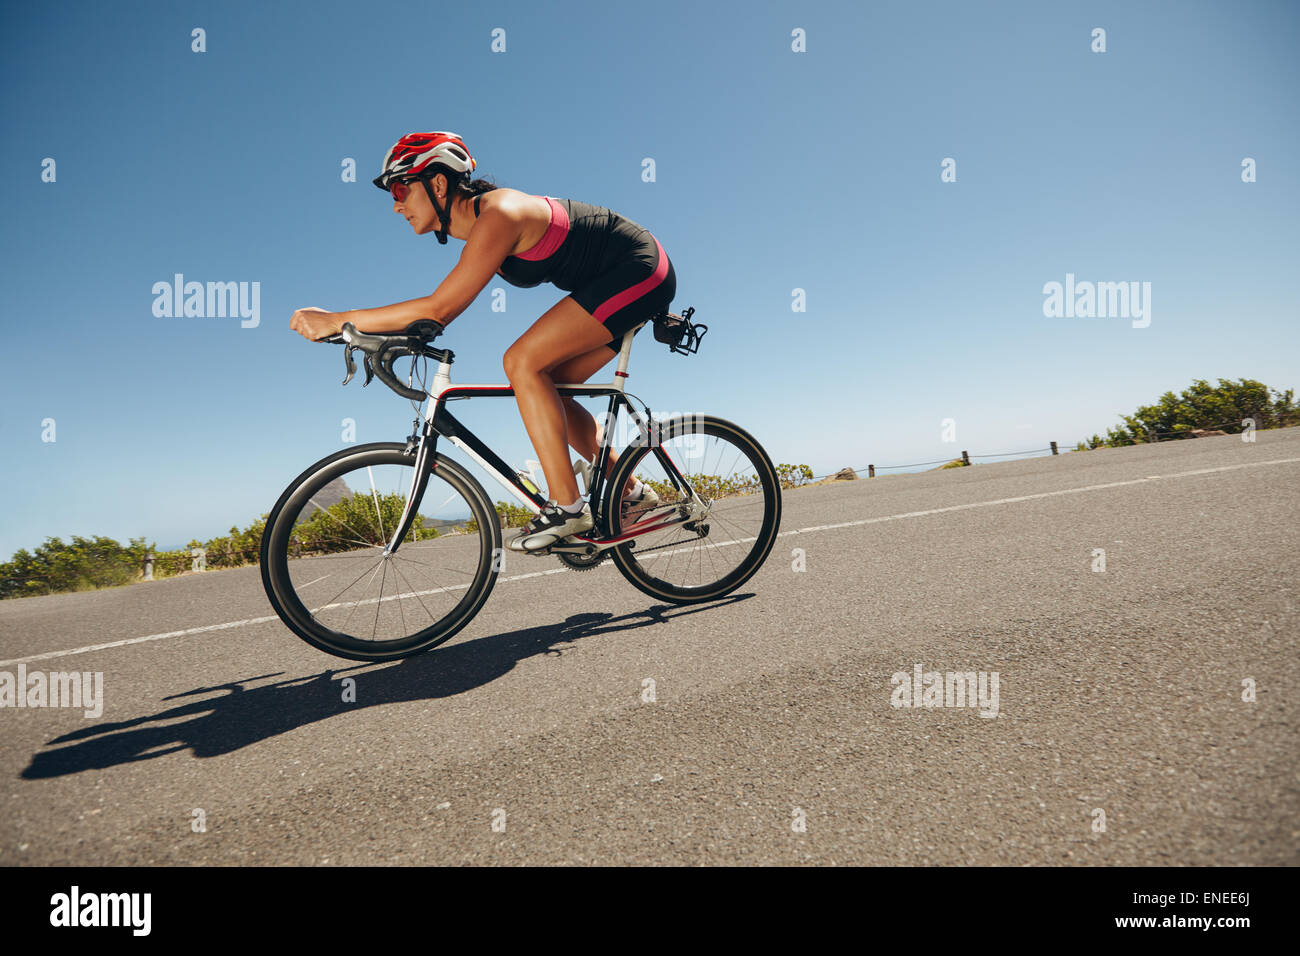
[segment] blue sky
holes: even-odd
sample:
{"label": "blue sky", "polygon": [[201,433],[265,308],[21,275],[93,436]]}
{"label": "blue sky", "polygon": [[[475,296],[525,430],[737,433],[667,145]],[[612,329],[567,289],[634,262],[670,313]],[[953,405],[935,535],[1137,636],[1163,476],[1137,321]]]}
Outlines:
{"label": "blue sky", "polygon": [[[391,142],[409,130],[455,130],[499,185],[608,206],[652,230],[674,261],[679,286],[674,310],[692,304],[711,330],[701,353],[686,360],[639,336],[629,387],[658,410],[711,411],[749,427],[776,459],[831,470],[1070,444],[1197,378],[1256,378],[1275,388],[1300,387],[1296,263],[1300,261],[1300,7],[1289,3],[557,3],[369,8],[351,3],[71,3],[6,6],[0,32],[3,321],[7,342],[0,439],[12,499],[0,531],[0,560],[51,535],[145,536],[165,547],[214,536],[265,513],[299,470],[342,445],[341,420],[355,418],[357,441],[400,440],[410,428],[411,406],[379,385],[342,387],[342,349],[308,343],[286,327],[295,307],[370,308],[432,292],[463,246],[414,235],[370,182]],[[507,287],[507,311],[490,311],[492,283],[441,341],[457,351],[457,382],[502,381],[500,355],[563,291]],[[1070,273],[1080,280],[1151,282],[1151,325],[1135,329],[1127,318],[1045,318],[1043,286]],[[238,318],[157,318],[152,287],[178,273],[190,280],[260,282],[260,325],[243,329]],[[462,405],[460,416],[517,465],[532,455],[512,402]],[[1256,160],[1257,182],[1241,182],[1242,158]],[[943,419],[956,419],[956,443],[940,441]],[[206,30],[206,53],[191,52],[193,28]],[[1095,27],[1106,29],[1106,53],[1090,51]],[[957,181],[940,182],[941,162],[955,159]],[[356,159],[357,182],[341,181],[343,159]],[[804,289],[807,311],[792,311],[792,290]],[[806,53],[792,51],[794,29],[806,31]],[[506,52],[491,51],[495,28],[505,30]],[[41,181],[45,158],[55,159],[56,181]],[[642,181],[644,158],[655,160],[656,181]],[[55,442],[41,441],[44,420],[55,420]]]}

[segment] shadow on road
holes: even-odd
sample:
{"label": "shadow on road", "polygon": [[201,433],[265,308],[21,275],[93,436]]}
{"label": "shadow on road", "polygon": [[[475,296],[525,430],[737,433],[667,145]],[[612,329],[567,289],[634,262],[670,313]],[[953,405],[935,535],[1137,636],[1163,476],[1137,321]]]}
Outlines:
{"label": "shadow on road", "polygon": [[[681,616],[719,608],[754,596],[740,593],[717,601],[685,607],[656,605],[639,612],[616,617],[608,613],[574,614],[559,624],[534,627],[447,646],[394,662],[354,665],[256,687],[246,685],[283,675],[279,672],[182,692],[164,700],[201,696],[223,691],[224,695],[182,704],[151,715],[125,721],[100,723],[53,739],[49,746],[68,745],[36,754],[20,776],[25,779],[48,778],[159,757],[189,748],[199,758],[226,754],[275,735],[350,711],[398,702],[449,697],[482,686],[510,671],[519,661],[538,654],[561,655],[561,646],[586,638],[669,622]],[[368,677],[358,692],[358,703],[343,702],[338,677]]]}

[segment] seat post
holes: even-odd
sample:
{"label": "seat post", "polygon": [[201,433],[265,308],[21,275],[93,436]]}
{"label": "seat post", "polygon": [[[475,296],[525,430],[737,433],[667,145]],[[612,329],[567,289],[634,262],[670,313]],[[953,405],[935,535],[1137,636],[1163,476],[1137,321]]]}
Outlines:
{"label": "seat post", "polygon": [[614,380],[613,385],[619,389],[624,390],[625,381],[628,376],[627,370],[630,359],[630,352],[634,334],[646,323],[642,323],[630,329],[624,334],[616,370],[614,374]]}

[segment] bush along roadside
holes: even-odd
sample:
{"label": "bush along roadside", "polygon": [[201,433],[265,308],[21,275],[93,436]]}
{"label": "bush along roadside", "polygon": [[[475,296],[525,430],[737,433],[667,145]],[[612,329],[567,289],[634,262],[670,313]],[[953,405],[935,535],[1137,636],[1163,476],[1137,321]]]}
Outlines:
{"label": "bush along roadside", "polygon": [[[9,562],[0,565],[0,599],[36,596],[120,586],[147,579],[170,577],[193,571],[256,565],[268,515],[263,515],[243,529],[233,526],[228,534],[203,541],[192,539],[184,549],[160,551],[143,537],[130,539],[125,546],[113,538],[74,536],[69,542],[53,536],[31,551],[20,549]],[[336,528],[394,527],[406,501],[402,495],[388,495],[379,501],[381,521],[374,521],[374,501],[369,495],[352,495],[301,521],[294,531],[294,550],[302,556],[347,550],[355,546],[354,536],[339,537]],[[690,477],[703,494],[712,498],[756,492],[758,477],[725,480],[717,476],[695,475]],[[500,501],[494,506],[503,528],[523,527],[533,514],[521,505]],[[418,515],[407,540],[421,540],[459,531],[476,533],[478,523],[471,517],[463,529],[423,527],[423,517]],[[793,488],[812,480],[813,473],[809,466],[781,464],[777,468],[783,488]],[[666,502],[677,497],[667,484],[650,481]]]}

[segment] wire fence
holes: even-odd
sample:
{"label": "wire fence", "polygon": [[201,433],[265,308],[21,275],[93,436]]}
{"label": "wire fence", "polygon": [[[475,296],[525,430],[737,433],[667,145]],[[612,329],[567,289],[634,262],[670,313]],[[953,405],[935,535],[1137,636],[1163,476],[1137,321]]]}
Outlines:
{"label": "wire fence", "polygon": [[1056,442],[1052,442],[1050,448],[1036,449],[1016,452],[978,455],[972,455],[964,449],[959,457],[941,459],[923,462],[891,465],[882,465],[870,464],[864,467],[855,469],[847,468],[823,475],[813,477],[810,481],[814,482],[851,472],[856,475],[866,473],[869,478],[875,478],[877,471],[884,471],[948,465],[960,461],[963,466],[969,466],[973,459],[1024,456],[1049,453],[1055,455],[1060,453]]}
{"label": "wire fence", "polygon": [[[1015,458],[1049,454],[1058,456],[1060,452],[1057,441],[1051,441],[1049,447],[1003,453],[979,454],[972,455],[964,449],[958,457],[916,463],[889,465],[870,464],[861,468],[845,468],[835,472],[813,477],[810,482],[821,481],[850,471],[857,475],[864,473],[870,478],[874,478],[877,471],[884,471],[919,468],[929,466],[955,465],[959,460],[963,466],[972,465],[972,459]],[[1180,439],[1190,436],[1194,431],[1218,431],[1231,426],[1245,427],[1251,420],[1247,419],[1243,422],[1234,421],[1193,429],[1189,428],[1161,430],[1143,428],[1142,432],[1147,436],[1147,443],[1171,440],[1160,436],[1176,436]]]}

